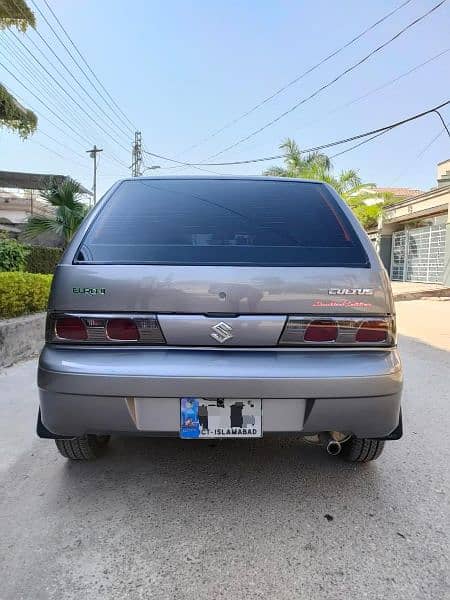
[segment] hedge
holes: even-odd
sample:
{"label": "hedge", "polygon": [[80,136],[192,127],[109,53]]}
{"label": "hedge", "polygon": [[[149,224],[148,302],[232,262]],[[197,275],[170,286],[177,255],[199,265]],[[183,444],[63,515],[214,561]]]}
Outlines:
{"label": "hedge", "polygon": [[52,275],[48,275],[17,272],[0,272],[0,318],[9,318],[31,313],[46,310],[48,299],[52,279]]}
{"label": "hedge", "polygon": [[29,251],[27,248],[14,239],[7,238],[0,235],[0,272],[21,271],[25,270],[26,262]]}
{"label": "hedge", "polygon": [[64,251],[59,248],[35,246],[26,246],[29,253],[26,259],[25,271],[32,273],[53,274],[57,265]]}

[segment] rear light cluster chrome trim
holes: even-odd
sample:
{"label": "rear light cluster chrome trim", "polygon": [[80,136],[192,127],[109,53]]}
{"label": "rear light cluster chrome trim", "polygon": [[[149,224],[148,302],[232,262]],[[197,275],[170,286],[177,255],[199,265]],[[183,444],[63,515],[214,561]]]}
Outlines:
{"label": "rear light cluster chrome trim", "polygon": [[[84,344],[155,345],[167,344],[162,332],[156,314],[126,314],[118,313],[102,314],[66,312],[48,313],[46,327],[46,341],[50,343],[63,344],[79,343]],[[86,330],[86,339],[78,339],[67,337],[62,337],[57,333],[64,328],[57,325],[68,318],[81,320]],[[108,330],[113,331],[111,324],[119,322],[128,321],[137,329],[138,339],[121,339],[108,335]]]}
{"label": "rear light cluster chrome trim", "polygon": [[[285,346],[297,346],[336,347],[393,347],[396,343],[395,319],[390,316],[333,317],[325,315],[293,316],[289,317],[279,340],[279,344]],[[311,333],[311,328],[319,328],[322,326],[330,334],[326,341],[317,341]],[[361,332],[366,330],[376,332],[384,331],[386,335],[379,341],[366,341],[367,336],[362,336]],[[364,341],[359,341],[357,337],[364,337]],[[335,335],[331,336],[332,330],[336,331]]]}

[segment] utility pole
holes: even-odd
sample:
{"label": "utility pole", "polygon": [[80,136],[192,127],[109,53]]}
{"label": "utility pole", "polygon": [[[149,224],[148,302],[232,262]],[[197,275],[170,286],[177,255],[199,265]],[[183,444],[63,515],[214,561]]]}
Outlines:
{"label": "utility pole", "polygon": [[94,206],[96,203],[96,190],[97,168],[97,154],[103,150],[94,145],[92,149],[87,151],[90,155],[90,157],[94,159],[94,163],[93,184],[93,200]]}
{"label": "utility pole", "polygon": [[131,168],[133,177],[137,177],[142,175],[143,158],[142,157],[142,137],[140,131],[135,131],[135,137],[134,142],[132,148],[132,163]]}

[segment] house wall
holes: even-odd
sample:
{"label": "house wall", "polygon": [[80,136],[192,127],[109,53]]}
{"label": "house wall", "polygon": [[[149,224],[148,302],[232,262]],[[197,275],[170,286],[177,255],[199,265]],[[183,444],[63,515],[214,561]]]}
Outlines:
{"label": "house wall", "polygon": [[[446,223],[446,234],[443,285],[450,285],[450,180],[448,185],[439,187],[419,196],[410,199],[384,209],[382,217],[379,224],[378,237],[379,252],[384,265],[390,272],[392,242],[392,233],[402,229],[442,223]],[[446,161],[439,166],[437,174],[445,177],[450,171],[450,161]]]}

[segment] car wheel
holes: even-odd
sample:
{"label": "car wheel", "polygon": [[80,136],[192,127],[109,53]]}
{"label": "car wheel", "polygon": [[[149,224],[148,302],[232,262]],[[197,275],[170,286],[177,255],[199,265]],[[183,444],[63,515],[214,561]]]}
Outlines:
{"label": "car wheel", "polygon": [[86,461],[95,459],[100,455],[108,443],[111,436],[86,435],[81,437],[68,438],[64,439],[56,439],[55,442],[58,450],[62,456],[71,460],[82,460]]}
{"label": "car wheel", "polygon": [[380,440],[364,438],[358,438],[352,437],[350,440],[343,444],[342,451],[342,455],[344,459],[350,462],[367,462],[375,460],[380,456],[383,450],[385,442]]}

